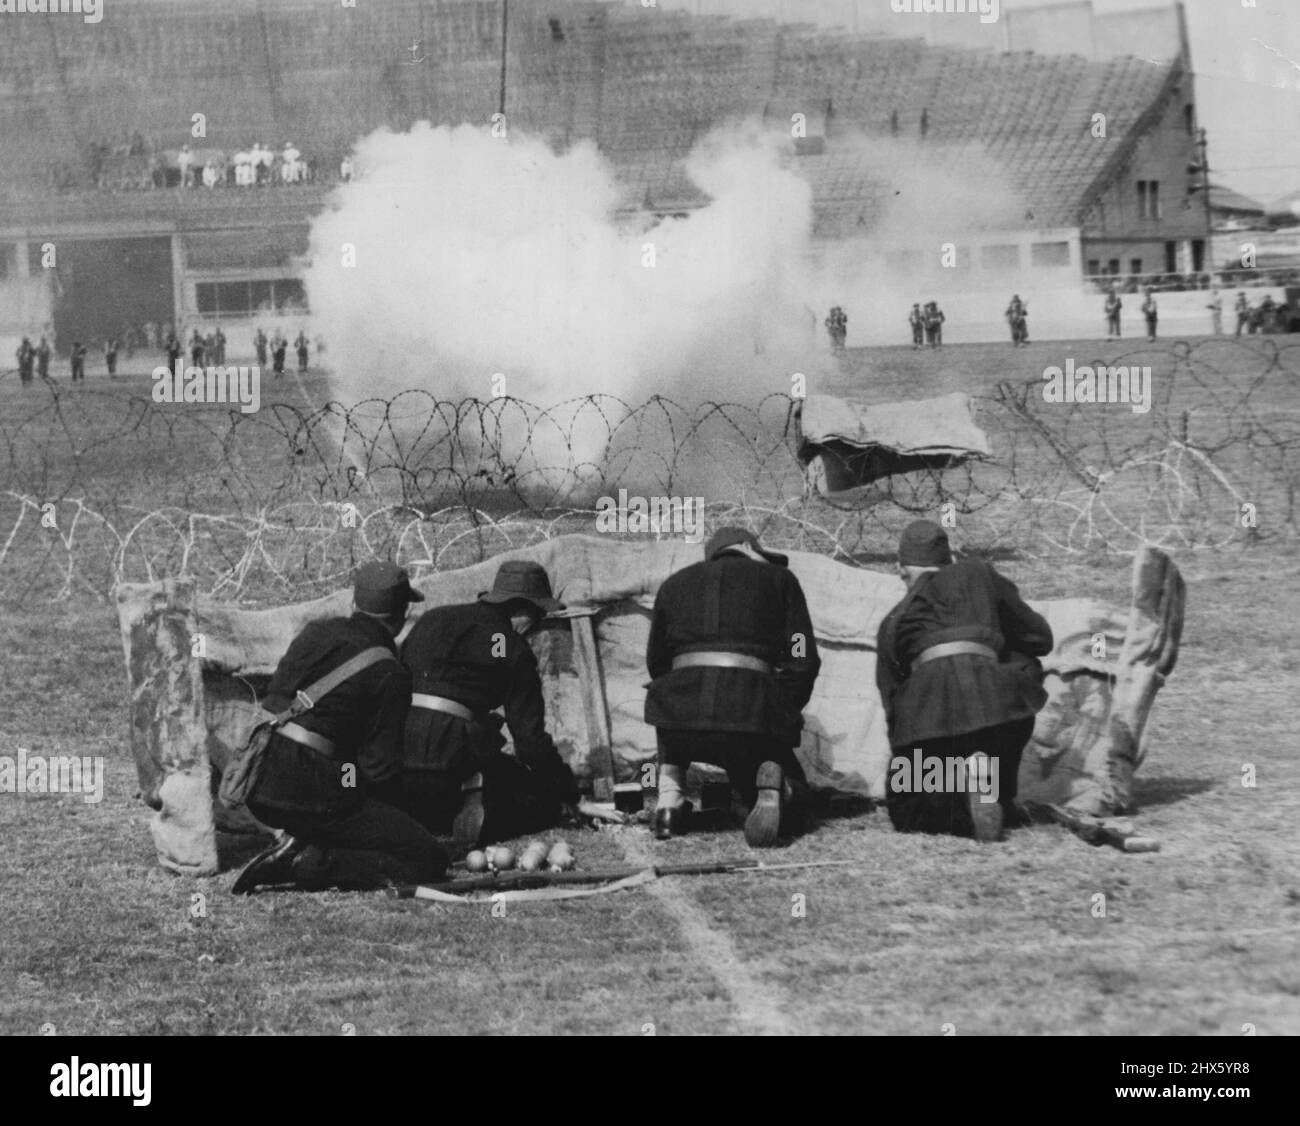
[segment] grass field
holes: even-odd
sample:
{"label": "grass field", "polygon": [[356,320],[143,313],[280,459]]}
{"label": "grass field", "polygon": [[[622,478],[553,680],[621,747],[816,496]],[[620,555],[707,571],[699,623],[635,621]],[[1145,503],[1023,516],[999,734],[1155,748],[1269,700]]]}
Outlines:
{"label": "grass field", "polygon": [[[232,873],[190,882],[157,868],[128,748],[123,654],[112,605],[77,585],[56,601],[11,558],[1,573],[4,750],[105,756],[108,776],[103,802],[88,805],[78,796],[0,794],[0,1033],[34,1033],[47,1023],[62,1033],[531,1033],[677,1034],[743,1032],[928,1034],[1031,1033],[1300,1033],[1300,767],[1294,721],[1300,674],[1293,624],[1300,615],[1300,575],[1287,530],[1227,550],[1176,555],[1188,582],[1187,619],[1179,665],[1156,700],[1137,792],[1142,829],[1163,841],[1162,852],[1135,856],[1087,846],[1057,827],[1022,829],[1001,846],[893,834],[882,810],[824,817],[814,832],[766,858],[774,862],[853,860],[852,868],[685,878],[584,902],[511,905],[500,919],[483,906],[444,907],[345,893],[229,896]],[[1071,354],[1058,344],[1023,350],[953,346],[937,354],[894,350],[849,354],[840,389],[883,400],[989,387]],[[643,828],[570,834],[580,866],[597,868],[657,857],[671,863],[749,855],[736,829],[720,829],[657,845]],[[1029,597],[1126,596],[1129,560],[1091,555],[999,563]],[[84,456],[100,480],[142,490],[152,471],[135,456],[124,463],[109,443]],[[1258,400],[1283,412],[1295,410],[1298,388],[1280,375]],[[0,380],[0,408],[10,420],[25,407],[12,379]],[[31,434],[33,447],[54,448],[60,436]],[[1255,787],[1242,786],[1244,764],[1254,766]],[[1107,897],[1104,918],[1093,914],[1096,894]]]}

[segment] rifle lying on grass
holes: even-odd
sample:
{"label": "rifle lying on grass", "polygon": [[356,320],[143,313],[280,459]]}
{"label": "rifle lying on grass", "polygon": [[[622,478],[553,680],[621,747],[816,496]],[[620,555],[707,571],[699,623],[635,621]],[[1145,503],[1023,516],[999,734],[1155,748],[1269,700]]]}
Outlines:
{"label": "rifle lying on grass", "polygon": [[1101,818],[1085,814],[1057,805],[1040,805],[1035,808],[1043,810],[1051,819],[1069,829],[1087,843],[1095,845],[1109,845],[1128,853],[1160,851],[1160,842],[1155,838],[1139,835],[1137,830],[1127,818]]}
{"label": "rifle lying on grass", "polygon": [[707,875],[855,866],[866,867],[868,861],[850,860],[773,864],[750,860],[739,860],[694,864],[669,864],[588,871],[509,871],[469,876],[452,881],[426,885],[403,885],[388,889],[389,896],[395,898],[423,898],[421,891],[453,895],[476,891],[514,891],[564,886],[601,884],[629,879],[645,873],[647,879],[678,875]]}

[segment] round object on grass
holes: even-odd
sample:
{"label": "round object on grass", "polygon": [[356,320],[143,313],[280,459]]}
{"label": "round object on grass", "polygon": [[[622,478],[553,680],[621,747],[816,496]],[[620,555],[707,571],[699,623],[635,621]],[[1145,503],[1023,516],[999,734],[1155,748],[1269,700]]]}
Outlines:
{"label": "round object on grass", "polygon": [[516,860],[515,855],[509,847],[499,846],[489,850],[488,859],[490,866],[498,870],[508,870],[515,866]]}
{"label": "round object on grass", "polygon": [[564,841],[559,841],[552,848],[547,857],[547,863],[552,870],[561,871],[572,869],[576,863],[570,846]]}
{"label": "round object on grass", "polygon": [[541,842],[532,842],[524,851],[519,862],[519,867],[526,871],[536,871],[545,863],[547,856],[547,846]]}
{"label": "round object on grass", "polygon": [[486,871],[488,867],[488,859],[485,852],[479,850],[475,850],[468,853],[465,859],[465,864],[468,871],[477,873],[481,873]]}

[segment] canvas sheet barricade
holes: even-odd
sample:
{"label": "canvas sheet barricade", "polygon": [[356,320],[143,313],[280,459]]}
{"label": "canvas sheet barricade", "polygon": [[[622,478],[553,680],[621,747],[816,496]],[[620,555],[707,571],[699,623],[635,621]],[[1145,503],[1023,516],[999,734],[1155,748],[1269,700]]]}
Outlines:
{"label": "canvas sheet barricade", "polygon": [[797,455],[812,486],[825,497],[866,489],[884,477],[923,470],[937,471],[956,466],[969,459],[992,456],[988,438],[972,418],[970,397],[959,392],[927,400],[864,406],[845,399],[821,395],[809,395],[799,408]]}
{"label": "canvas sheet barricade", "polygon": [[[215,790],[222,770],[245,734],[255,699],[296,632],[311,618],[349,613],[349,589],[316,601],[252,611],[195,596],[191,583],[180,579],[120,586],[117,597],[131,689],[131,735],[144,798],[157,812],[151,825],[161,864],[176,870],[205,875],[217,871]],[[702,545],[666,542],[634,543],[567,535],[465,569],[431,575],[415,583],[427,600],[418,609],[475,599],[504,559],[531,559],[543,565],[571,617],[548,624],[533,640],[541,664],[551,730],[577,775],[600,796],[615,782],[640,781],[642,764],[655,760],[655,732],[641,721],[647,675],[644,660],[654,594],[668,574],[702,558]],[[1129,605],[1070,600],[1031,603],[1051,623],[1057,647],[1045,662],[1050,697],[1023,762],[1019,787],[1026,799],[1063,803],[1090,813],[1122,813],[1132,808],[1132,773],[1144,757],[1143,732],[1157,690],[1176,660],[1183,615],[1183,583],[1176,568],[1164,553],[1147,548],[1134,561]],[[879,621],[904,591],[896,575],[851,567],[818,555],[794,552],[789,560],[806,593],[823,661],[800,752],[814,787],[883,798],[890,756],[874,676],[874,643]]]}

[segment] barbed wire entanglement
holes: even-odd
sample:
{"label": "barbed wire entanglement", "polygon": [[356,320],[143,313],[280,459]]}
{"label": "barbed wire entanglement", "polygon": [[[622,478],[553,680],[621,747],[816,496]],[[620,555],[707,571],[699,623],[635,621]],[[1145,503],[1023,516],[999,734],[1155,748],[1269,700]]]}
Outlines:
{"label": "barbed wire entanglement", "polygon": [[[144,398],[51,385],[14,398],[0,426],[0,581],[7,597],[64,597],[83,590],[107,597],[115,583],[186,573],[211,595],[255,602],[308,598],[343,585],[358,561],[393,556],[420,573],[460,566],[559,534],[610,532],[596,519],[602,496],[702,498],[705,531],[723,522],[746,523],[774,545],[850,559],[889,558],[902,525],[917,514],[956,519],[955,539],[975,549],[1047,556],[1132,552],[1142,541],[1181,551],[1291,536],[1300,466],[1300,345],[1271,339],[1247,345],[1226,341],[1142,346],[1111,364],[1153,366],[1151,410],[1141,413],[1122,403],[1049,403],[1040,380],[1001,383],[973,400],[975,415],[992,444],[992,457],[890,476],[852,494],[828,499],[815,490],[799,457],[798,400],[771,394],[752,404],[708,402],[689,406],[657,395],[639,404],[595,394],[545,408],[512,398],[448,401],[422,391],[307,410],[277,402],[247,415],[232,406],[159,406]],[[638,534],[676,537],[691,529],[675,525]]]}

